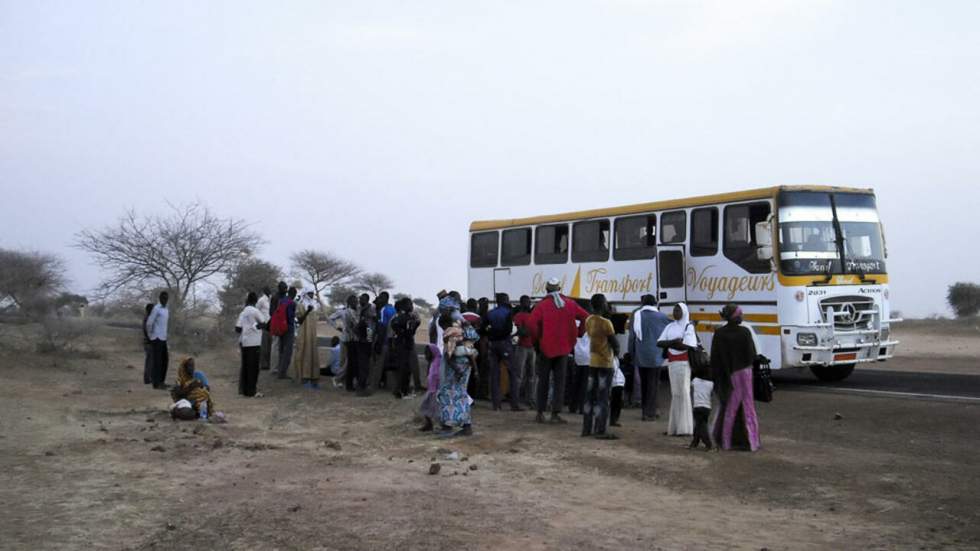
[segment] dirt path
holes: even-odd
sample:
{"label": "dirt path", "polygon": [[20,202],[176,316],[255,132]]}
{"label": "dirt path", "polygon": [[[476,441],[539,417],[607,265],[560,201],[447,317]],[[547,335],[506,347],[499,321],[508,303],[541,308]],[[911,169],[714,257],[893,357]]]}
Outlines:
{"label": "dirt path", "polygon": [[[139,357],[125,350],[122,339],[104,360],[79,360],[0,352],[0,507],[0,548],[173,549],[183,548],[250,549],[647,549],[972,548],[980,538],[980,464],[974,460],[980,407],[785,391],[760,408],[764,449],[757,454],[691,452],[684,440],[661,435],[666,423],[640,423],[638,410],[626,410],[618,442],[579,439],[577,425],[536,426],[531,413],[494,413],[478,401],[475,416],[476,437],[448,441],[417,433],[412,418],[418,400],[395,400],[383,392],[362,400],[335,390],[312,392],[262,376],[260,386],[266,398],[249,400],[235,396],[235,356],[207,354],[197,363],[211,377],[218,407],[231,419],[228,425],[171,422],[163,411],[170,400],[140,383]],[[443,466],[439,475],[428,475],[433,458]],[[445,460],[446,451],[458,451],[467,460]]]}

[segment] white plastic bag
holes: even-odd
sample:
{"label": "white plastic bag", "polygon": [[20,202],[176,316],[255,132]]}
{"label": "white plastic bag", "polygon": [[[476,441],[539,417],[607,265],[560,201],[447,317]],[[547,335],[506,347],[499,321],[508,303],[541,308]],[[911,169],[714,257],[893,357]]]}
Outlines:
{"label": "white plastic bag", "polygon": [[625,377],[623,373],[620,368],[619,359],[614,357],[613,363],[614,375],[613,373],[612,386],[613,388],[625,386]]}
{"label": "white plastic bag", "polygon": [[177,409],[188,408],[193,408],[192,404],[186,399],[181,399],[176,402],[171,406],[171,410]]}

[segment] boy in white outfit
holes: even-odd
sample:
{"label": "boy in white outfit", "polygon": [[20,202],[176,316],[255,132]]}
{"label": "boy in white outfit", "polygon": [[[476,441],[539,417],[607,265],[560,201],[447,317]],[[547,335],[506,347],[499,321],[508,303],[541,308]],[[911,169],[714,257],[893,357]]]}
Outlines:
{"label": "boy in white outfit", "polygon": [[700,442],[704,442],[706,448],[710,451],[712,447],[708,425],[708,421],[711,413],[713,384],[708,368],[702,368],[696,372],[691,382],[693,414],[695,425],[693,439],[689,448],[694,449],[698,447]]}

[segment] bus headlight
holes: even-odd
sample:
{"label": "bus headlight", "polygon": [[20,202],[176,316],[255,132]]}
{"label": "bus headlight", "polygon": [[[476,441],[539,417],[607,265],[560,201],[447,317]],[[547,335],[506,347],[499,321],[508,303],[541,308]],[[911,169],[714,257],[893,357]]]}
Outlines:
{"label": "bus headlight", "polygon": [[816,346],[818,342],[817,335],[813,333],[797,333],[797,341],[798,345],[803,346]]}

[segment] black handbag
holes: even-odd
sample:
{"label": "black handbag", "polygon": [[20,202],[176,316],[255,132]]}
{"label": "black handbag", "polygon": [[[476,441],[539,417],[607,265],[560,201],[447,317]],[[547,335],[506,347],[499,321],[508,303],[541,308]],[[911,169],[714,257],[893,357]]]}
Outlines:
{"label": "black handbag", "polygon": [[770,361],[766,358],[761,356],[758,360],[753,363],[753,386],[754,400],[767,403],[772,401],[775,388],[771,376],[771,366]]}
{"label": "black handbag", "polygon": [[697,341],[697,346],[688,353],[690,366],[693,371],[697,371],[703,368],[706,369],[710,369],[710,357],[709,355],[703,346],[695,328],[694,330]]}

